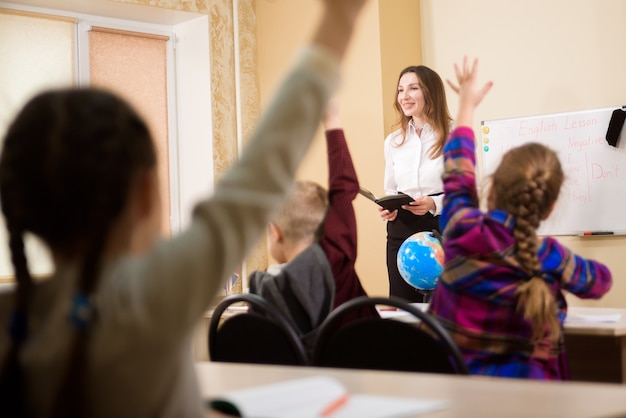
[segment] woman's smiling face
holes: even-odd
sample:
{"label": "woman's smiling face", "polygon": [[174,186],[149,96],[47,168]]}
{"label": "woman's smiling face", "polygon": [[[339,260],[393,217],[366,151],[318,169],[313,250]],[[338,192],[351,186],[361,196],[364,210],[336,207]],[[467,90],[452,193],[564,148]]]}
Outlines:
{"label": "woman's smiling face", "polygon": [[413,72],[406,72],[399,80],[397,91],[397,100],[405,115],[408,116],[420,118],[422,117],[425,105],[425,101],[422,88],[421,88],[417,74]]}

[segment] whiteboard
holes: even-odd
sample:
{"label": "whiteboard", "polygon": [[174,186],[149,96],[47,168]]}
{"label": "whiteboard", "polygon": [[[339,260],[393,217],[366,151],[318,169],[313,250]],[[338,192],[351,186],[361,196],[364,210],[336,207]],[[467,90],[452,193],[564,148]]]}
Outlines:
{"label": "whiteboard", "polygon": [[539,235],[579,235],[586,231],[611,231],[617,234],[626,234],[626,125],[622,130],[617,147],[610,146],[605,139],[608,126],[613,111],[621,106],[607,108],[506,119],[481,121],[482,142],[478,145],[482,150],[482,177],[490,176],[496,169],[504,153],[510,149],[529,142],[536,142],[544,144],[557,152],[566,178],[553,213],[541,225],[538,231]]}

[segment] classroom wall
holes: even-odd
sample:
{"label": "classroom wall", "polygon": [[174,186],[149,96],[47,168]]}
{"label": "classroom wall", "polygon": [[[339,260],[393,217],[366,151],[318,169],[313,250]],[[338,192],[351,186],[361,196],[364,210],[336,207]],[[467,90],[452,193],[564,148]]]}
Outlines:
{"label": "classroom wall", "polygon": [[[68,30],[73,34],[70,44],[65,45],[72,60],[65,69],[66,75],[65,83],[57,77],[31,77],[18,91],[22,94],[14,95],[3,84],[15,82],[17,74],[0,79],[0,99],[8,113],[0,120],[8,124],[7,117],[19,108],[29,96],[43,87],[59,87],[74,83],[82,85],[94,77],[89,57],[92,52],[89,47],[91,26],[106,27],[135,32],[143,32],[176,38],[176,53],[174,57],[171,40],[166,47],[169,58],[167,71],[170,90],[168,94],[170,119],[167,127],[171,136],[166,140],[161,134],[160,141],[162,146],[169,142],[170,147],[166,152],[170,169],[169,175],[163,178],[167,183],[162,185],[168,193],[162,193],[167,199],[172,198],[169,210],[172,230],[177,232],[181,223],[187,224],[199,195],[204,197],[211,189],[213,179],[211,115],[212,111],[210,75],[209,32],[208,18],[203,14],[143,7],[127,4],[118,4],[103,0],[94,0],[79,3],[68,0],[15,0],[11,3],[0,1],[0,7],[9,12],[12,17],[29,16],[32,12],[41,21],[38,27],[47,26],[50,20],[60,19],[73,22]],[[39,56],[46,62],[50,57],[49,50],[55,45],[54,51],[59,51],[59,35],[50,34],[45,42],[32,37],[31,30],[26,27],[28,42],[16,42],[5,36],[0,40],[0,45],[15,44],[28,49],[28,54],[14,52],[9,68],[35,67]],[[47,253],[42,246],[33,246],[33,241],[27,240],[27,250],[31,271],[37,275],[46,275],[53,269]],[[8,249],[3,238],[7,235],[0,230],[0,281],[13,282],[13,269],[8,257]],[[17,25],[14,32],[18,35],[21,26]],[[145,107],[135,103],[140,110],[146,111]],[[177,114],[179,106],[182,111]],[[170,227],[164,229],[169,233]]]}
{"label": "classroom wall", "polygon": [[[343,67],[343,84],[339,95],[347,140],[361,184],[378,194],[382,193],[384,162],[382,153],[384,137],[394,117],[392,105],[399,71],[410,63],[416,63],[421,56],[419,37],[419,3],[415,0],[369,1],[361,19],[350,50]],[[320,2],[316,0],[256,0],[259,89],[262,105],[266,105],[268,98],[293,58],[299,46],[308,39],[320,12]],[[386,226],[379,218],[377,207],[363,197],[357,197],[355,204],[358,227],[358,258],[356,267],[365,288],[371,295],[388,295],[388,282],[385,262]],[[314,180],[323,185],[327,184],[327,166],[325,141],[321,129],[317,139],[298,173],[298,178]]]}
{"label": "classroom wall", "polygon": [[[345,79],[341,93],[346,133],[361,183],[376,192],[381,191],[383,173],[382,140],[389,131],[390,111],[398,71],[406,65],[423,63],[438,71],[443,79],[453,77],[452,65],[465,55],[481,57],[481,76],[495,80],[495,87],[477,112],[477,125],[481,120],[589,109],[626,104],[626,24],[622,21],[626,13],[626,3],[619,0],[582,0],[574,2],[565,0],[509,2],[497,0],[406,0],[369,1],[344,69]],[[263,103],[291,58],[295,49],[310,33],[313,19],[300,19],[299,16],[317,16],[318,6],[314,0],[257,0],[258,75],[261,98]],[[357,267],[366,290],[372,294],[387,294],[387,284],[384,254],[385,226],[378,218],[376,209],[358,197],[355,203],[359,228],[359,255]],[[614,307],[626,307],[626,285],[621,278],[626,271],[621,262],[626,252],[626,237],[561,237],[560,241],[582,255],[600,260],[608,265],[615,276],[612,291],[599,301],[585,301],[568,296],[569,304]],[[298,175],[325,183],[327,170],[324,145],[321,136]],[[457,103],[453,92],[447,88],[450,109],[454,115]]]}
{"label": "classroom wall", "polygon": [[[366,8],[344,67],[344,83],[340,94],[347,137],[361,183],[375,192],[381,192],[383,172],[382,142],[393,117],[391,106],[398,72],[407,65],[424,63],[435,69],[445,78],[452,77],[452,63],[465,55],[481,57],[482,76],[492,78],[496,85],[477,113],[477,120],[502,118],[626,104],[626,56],[623,52],[626,41],[626,4],[620,0],[539,1],[507,2],[496,0],[371,0]],[[239,131],[248,132],[260,107],[265,104],[299,47],[309,36],[319,12],[319,2],[314,0],[207,0],[191,3],[178,0],[114,0],[119,3],[156,6],[162,9],[180,10],[204,13],[210,16],[211,78],[213,113],[215,178],[219,178],[237,156]],[[385,263],[385,224],[379,220],[375,206],[359,196],[355,202],[359,232],[359,253],[357,269],[369,294],[386,294],[388,290]],[[560,240],[584,256],[596,258],[608,264],[615,276],[614,288],[602,301],[587,303],[570,297],[571,304],[626,307],[626,287],[621,279],[626,269],[620,262],[626,249],[626,237],[596,237],[589,239],[565,237]],[[327,183],[327,168],[323,136],[319,131],[317,141],[297,176]],[[263,267],[267,255],[253,254],[253,267]],[[448,89],[450,109],[454,110],[456,105],[454,94]],[[234,69],[237,61],[240,66],[239,73]]]}
{"label": "classroom wall", "polygon": [[[93,0],[87,2],[77,2],[73,0],[10,0],[6,2],[0,0],[0,5],[9,4],[13,7],[29,9],[33,8],[84,14],[117,20],[129,20],[143,24],[172,26],[177,35],[176,59],[179,64],[177,69],[178,123],[178,181],[173,180],[180,188],[180,205],[172,208],[180,214],[180,222],[174,222],[173,229],[177,230],[177,224],[187,225],[192,208],[198,199],[211,191],[213,180],[218,180],[239,156],[243,136],[247,135],[254,124],[259,109],[256,70],[256,48],[254,0],[200,0],[193,2],[174,0]],[[250,270],[264,267],[268,261],[266,255],[255,250],[242,268]],[[205,50],[210,47],[210,54],[192,53],[200,49],[199,44]],[[198,35],[200,25],[207,25],[202,34]],[[191,21],[189,12],[198,17]]]}
{"label": "classroom wall", "polygon": [[[626,23],[626,2],[619,0],[553,0],[549,1],[531,0],[512,2],[497,0],[421,0],[424,63],[434,68],[445,78],[453,77],[453,62],[458,62],[464,55],[480,58],[480,75],[483,80],[492,79],[495,83],[493,89],[477,111],[475,129],[484,120],[626,105]],[[626,307],[626,266],[623,262],[626,251],[626,237],[560,237],[561,242],[582,255],[600,260],[609,266],[614,276],[613,289],[601,301],[583,301],[574,297],[567,298],[571,305],[618,307]],[[455,94],[447,89],[451,109],[455,109],[457,102]]]}

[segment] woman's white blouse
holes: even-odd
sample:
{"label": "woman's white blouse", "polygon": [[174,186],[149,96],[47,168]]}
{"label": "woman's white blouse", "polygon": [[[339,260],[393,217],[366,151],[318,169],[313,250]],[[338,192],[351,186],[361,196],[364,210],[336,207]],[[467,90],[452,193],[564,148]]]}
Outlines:
{"label": "woman's white blouse", "polygon": [[[412,121],[408,124],[406,141],[402,145],[398,146],[402,141],[402,130],[398,129],[386,137],[384,144],[385,170],[384,181],[385,194],[394,194],[400,192],[407,194],[414,198],[443,192],[442,176],[443,172],[443,155],[433,159],[429,157],[431,148],[437,142],[437,135],[429,124],[425,125],[420,136],[418,136]],[[433,196],[436,206],[436,211],[432,214],[439,215],[442,207],[443,195]]]}

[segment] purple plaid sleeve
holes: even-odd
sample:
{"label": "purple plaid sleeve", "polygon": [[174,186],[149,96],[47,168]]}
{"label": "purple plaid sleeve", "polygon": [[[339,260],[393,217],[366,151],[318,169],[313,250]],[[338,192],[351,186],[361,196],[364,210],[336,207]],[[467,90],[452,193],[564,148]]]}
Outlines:
{"label": "purple plaid sleeve", "polygon": [[478,200],[476,188],[475,173],[474,132],[469,128],[465,127],[456,128],[444,148],[444,196],[442,213],[440,219],[440,227],[444,232],[450,222],[455,223],[453,219],[463,219],[468,211],[478,208]]}

